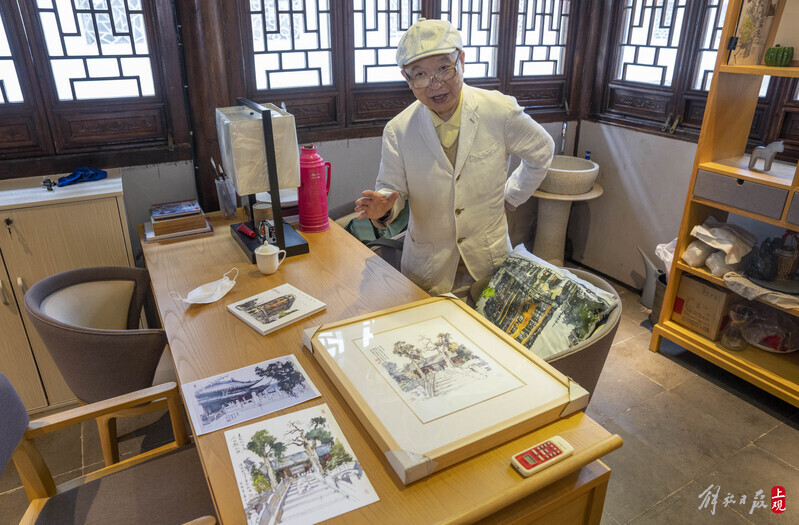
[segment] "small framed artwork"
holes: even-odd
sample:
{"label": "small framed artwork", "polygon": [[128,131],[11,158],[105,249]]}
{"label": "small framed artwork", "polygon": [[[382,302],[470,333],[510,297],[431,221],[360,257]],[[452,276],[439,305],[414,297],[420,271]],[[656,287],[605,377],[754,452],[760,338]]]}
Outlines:
{"label": "small framed artwork", "polygon": [[761,64],[768,43],[774,37],[771,33],[772,28],[785,0],[743,0],[734,35],[736,42],[735,48],[729,54],[728,65],[754,65]]}
{"label": "small framed artwork", "polygon": [[306,344],[373,438],[402,482],[408,484],[497,445],[584,408],[588,400],[588,392],[533,354],[459,300],[438,297],[319,327],[304,338]]}

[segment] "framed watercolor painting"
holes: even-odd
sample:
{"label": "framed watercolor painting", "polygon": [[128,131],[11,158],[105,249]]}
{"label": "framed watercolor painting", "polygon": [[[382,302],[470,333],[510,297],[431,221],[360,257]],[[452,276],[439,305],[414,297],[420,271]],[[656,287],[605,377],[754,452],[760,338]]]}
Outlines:
{"label": "framed watercolor painting", "polygon": [[588,400],[588,392],[533,354],[459,300],[437,297],[304,331],[304,341],[377,444],[402,482],[408,484],[455,463],[584,408]]}

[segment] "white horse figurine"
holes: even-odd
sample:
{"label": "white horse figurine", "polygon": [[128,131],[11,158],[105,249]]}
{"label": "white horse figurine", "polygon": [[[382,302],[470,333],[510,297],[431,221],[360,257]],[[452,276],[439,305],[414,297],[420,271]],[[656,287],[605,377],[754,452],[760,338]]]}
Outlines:
{"label": "white horse figurine", "polygon": [[[783,141],[776,141],[764,146],[757,146],[752,152],[749,162],[749,170],[765,171],[769,171],[771,167],[776,154],[784,151],[784,145]],[[762,170],[758,170],[755,166],[758,159],[764,159],[764,166]]]}

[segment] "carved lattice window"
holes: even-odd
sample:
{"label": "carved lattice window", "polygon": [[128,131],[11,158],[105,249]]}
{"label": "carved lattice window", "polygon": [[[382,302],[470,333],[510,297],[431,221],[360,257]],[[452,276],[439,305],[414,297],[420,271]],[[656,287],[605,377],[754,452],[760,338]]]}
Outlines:
{"label": "carved lattice window", "polygon": [[560,75],[564,74],[564,55],[566,50],[571,2],[567,0],[520,0],[518,7],[518,20],[514,64],[514,76]]}
{"label": "carved lattice window", "polygon": [[[562,112],[567,98],[572,96],[568,87],[572,77],[573,53],[566,48],[576,39],[568,34],[574,21],[573,10],[590,4],[585,0],[520,0],[513,2],[498,0],[366,0],[310,2],[306,0],[235,0],[240,24],[241,60],[244,65],[242,77],[248,97],[259,102],[284,102],[307,140],[325,140],[347,136],[359,137],[379,134],[384,124],[415,100],[396,64],[396,49],[403,34],[420,18],[448,20],[461,32],[465,55],[464,75],[472,86],[498,90],[514,95],[522,106],[542,112]],[[315,53],[319,55],[316,66],[309,66]]]}
{"label": "carved lattice window", "polygon": [[499,0],[484,0],[480,1],[464,0],[441,0],[441,19],[449,20],[460,31],[464,42],[465,60],[464,77],[469,78],[497,77],[497,59],[500,9]]}
{"label": "carved lattice window", "polygon": [[692,85],[694,90],[709,91],[716,59],[727,8],[728,0],[711,0],[704,6],[705,14],[703,18],[702,37],[697,50],[697,60]]}
{"label": "carved lattice window", "polygon": [[354,0],[353,5],[353,35],[355,83],[392,82],[404,80],[396,63],[396,49],[402,35],[421,15],[421,0]]}
{"label": "carved lattice window", "polygon": [[250,0],[249,5],[256,88],[262,90],[289,88],[328,86],[333,84],[331,36],[331,9],[329,0],[308,2],[303,0]]}
{"label": "carved lattice window", "polygon": [[143,12],[142,0],[73,0],[69,1],[37,0],[37,9],[41,22],[51,68],[59,101],[153,96],[155,91],[150,52]]}
{"label": "carved lattice window", "polygon": [[624,0],[622,11],[622,28],[619,41],[619,58],[616,66],[615,79],[655,84],[663,86],[671,86],[673,81],[676,61],[687,0]]}
{"label": "carved lattice window", "polygon": [[24,102],[24,100],[19,78],[13,59],[3,19],[2,12],[0,12],[0,104]]}
{"label": "carved lattice window", "polygon": [[0,120],[0,176],[62,173],[82,164],[103,166],[185,160],[192,154],[179,58],[177,30],[173,0],[0,0],[0,105],[3,114]]}

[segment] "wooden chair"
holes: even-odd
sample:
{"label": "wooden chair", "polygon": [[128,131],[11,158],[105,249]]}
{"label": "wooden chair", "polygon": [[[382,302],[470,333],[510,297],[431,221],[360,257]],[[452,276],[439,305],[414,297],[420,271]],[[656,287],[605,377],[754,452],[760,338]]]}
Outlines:
{"label": "wooden chair", "polygon": [[[167,383],[31,421],[20,398],[5,376],[0,372],[0,452],[0,466],[5,466],[12,457],[25,488],[30,504],[20,523],[96,524],[193,523],[216,524],[213,504],[196,450],[190,442],[178,389],[175,383]],[[34,438],[110,413],[162,398],[167,400],[175,441],[57,486],[35,443]]]}
{"label": "wooden chair", "polygon": [[[142,308],[150,286],[149,274],[146,269],[126,267],[100,267],[73,270],[53,275],[34,284],[26,293],[24,299],[28,315],[69,387],[83,405],[92,403],[152,386],[158,364],[167,342],[164,329],[139,329]],[[118,413],[108,414],[97,419],[104,459],[107,466],[119,461],[116,425],[116,417],[127,417],[151,411],[167,409],[164,401],[156,401]],[[156,382],[174,380],[174,376]]]}

